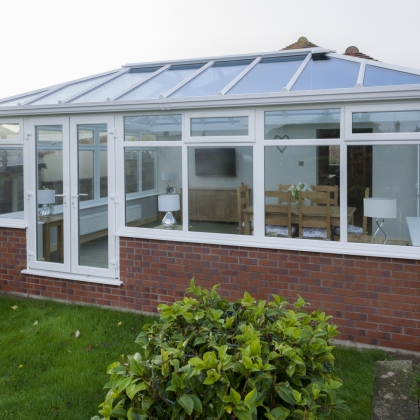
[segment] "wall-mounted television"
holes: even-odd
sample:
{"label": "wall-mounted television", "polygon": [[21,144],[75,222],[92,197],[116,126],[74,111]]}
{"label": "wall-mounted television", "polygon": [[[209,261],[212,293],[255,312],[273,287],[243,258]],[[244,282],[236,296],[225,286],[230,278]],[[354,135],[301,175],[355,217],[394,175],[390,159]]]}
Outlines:
{"label": "wall-mounted television", "polygon": [[236,176],[236,148],[195,148],[195,172],[196,176],[213,177],[232,177]]}

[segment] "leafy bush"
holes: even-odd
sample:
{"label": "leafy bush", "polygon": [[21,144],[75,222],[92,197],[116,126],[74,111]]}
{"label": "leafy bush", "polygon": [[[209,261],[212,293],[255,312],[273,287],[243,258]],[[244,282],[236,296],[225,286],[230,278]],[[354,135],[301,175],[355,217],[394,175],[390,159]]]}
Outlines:
{"label": "leafy bush", "polygon": [[[136,341],[140,346],[139,352],[130,356],[122,356],[123,363],[115,362],[108,367],[109,381],[104,388],[109,389],[105,401],[99,406],[102,419],[124,419],[135,420],[158,419],[230,419],[250,420],[266,418],[270,420],[297,419],[313,420],[329,418],[333,410],[346,407],[343,401],[336,398],[335,390],[343,384],[333,374],[334,360],[328,340],[338,334],[336,327],[328,322],[330,318],[320,311],[309,313],[301,308],[308,305],[300,296],[294,304],[295,310],[288,309],[286,299],[273,295],[273,302],[257,301],[247,293],[235,303],[222,299],[216,291],[217,285],[210,291],[195,286],[193,278],[187,292],[193,295],[171,305],[162,304],[158,307],[161,313],[159,321],[144,326]],[[97,415],[91,420],[101,420]]]}

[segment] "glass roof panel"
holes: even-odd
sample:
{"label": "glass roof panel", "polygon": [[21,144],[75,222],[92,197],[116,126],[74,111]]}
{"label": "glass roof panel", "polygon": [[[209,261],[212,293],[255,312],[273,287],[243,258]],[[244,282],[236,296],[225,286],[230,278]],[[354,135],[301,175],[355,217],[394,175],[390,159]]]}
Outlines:
{"label": "glass roof panel", "polygon": [[360,67],[360,63],[323,56],[317,57],[315,54],[305,67],[302,73],[291,89],[292,91],[325,89],[346,88],[353,88],[356,84]]}
{"label": "glass roof panel", "polygon": [[169,69],[159,74],[120,98],[117,100],[137,100],[158,98],[162,94],[163,94],[179,83],[203,65],[204,64],[196,64],[192,65],[185,65],[173,66]]}
{"label": "glass roof panel", "polygon": [[111,76],[113,74],[107,74],[107,75],[83,81],[77,83],[73,83],[65,86],[57,91],[35,102],[31,103],[31,105],[54,104],[58,103],[59,100],[63,101],[68,98],[78,93],[83,91],[91,86],[93,86],[98,83],[102,80]]}
{"label": "glass roof panel", "polygon": [[19,97],[9,101],[0,103],[0,107],[5,106],[14,106],[18,105],[18,103],[26,102],[28,100],[32,97],[34,97],[39,95],[43,92],[37,92],[37,93],[29,95]]}
{"label": "glass roof panel", "polygon": [[264,58],[243,77],[233,88],[228,91],[228,94],[242,94],[253,93],[278,92],[282,90],[288,83],[306,57],[304,54],[300,56],[296,56],[269,58]]}
{"label": "glass roof panel", "polygon": [[407,84],[420,84],[420,75],[417,75],[404,72],[368,65],[366,67],[363,84],[365,87],[376,86],[400,85]]}
{"label": "glass roof panel", "polygon": [[146,78],[159,69],[160,68],[146,68],[142,69],[132,69],[128,72],[97,88],[72,101],[72,103],[101,102],[105,102],[107,98],[111,98],[128,89]]}
{"label": "glass roof panel", "polygon": [[250,64],[251,64],[253,60],[240,60],[242,61],[217,62],[212,66],[196,77],[171,95],[170,98],[181,97],[206,96],[214,96],[226,86]]}

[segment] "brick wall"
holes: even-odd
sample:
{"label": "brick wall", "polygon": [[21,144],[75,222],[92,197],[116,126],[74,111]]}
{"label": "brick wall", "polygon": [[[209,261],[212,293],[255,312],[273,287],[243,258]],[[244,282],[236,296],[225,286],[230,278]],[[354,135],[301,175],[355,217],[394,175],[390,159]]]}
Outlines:
{"label": "brick wall", "polygon": [[0,228],[0,290],[101,305],[153,312],[159,303],[180,299],[193,276],[201,287],[211,288],[216,283],[220,283],[219,294],[237,300],[246,290],[256,298],[269,299],[272,293],[283,296],[293,302],[298,294],[310,302],[313,309],[321,309],[332,316],[341,333],[337,338],[354,342],[420,352],[420,262],[410,260],[247,248],[122,238],[120,244],[120,262],[122,286],[111,286],[23,275],[20,271],[26,267],[26,232],[19,230]]}

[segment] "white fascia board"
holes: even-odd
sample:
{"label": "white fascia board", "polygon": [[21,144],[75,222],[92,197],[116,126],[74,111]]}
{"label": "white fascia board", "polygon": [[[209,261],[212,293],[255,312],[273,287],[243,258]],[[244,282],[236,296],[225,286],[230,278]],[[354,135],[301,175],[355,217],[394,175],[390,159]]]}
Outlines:
{"label": "white fascia board", "polygon": [[262,57],[258,57],[251,63],[236,77],[226,86],[217,94],[224,95],[235,85],[250,71],[261,61]]}
{"label": "white fascia board", "polygon": [[309,53],[299,67],[284,89],[287,93],[289,93],[295,83],[312,57],[312,55],[313,54]]}
{"label": "white fascia board", "polygon": [[26,92],[23,94],[15,95],[11,97],[5,98],[0,99],[0,107],[2,102],[7,102],[21,98],[27,97],[34,94],[39,93],[40,95],[34,98],[34,97],[28,99],[25,104],[38,100],[42,97],[52,93],[57,90],[67,85],[68,85],[88,80],[93,79],[104,76],[109,74],[113,74],[120,71],[122,69],[115,69],[117,70],[112,70],[86,77],[50,86],[32,91]]}
{"label": "white fascia board", "polygon": [[166,98],[176,91],[203,72],[214,64],[213,60],[207,63],[201,67],[195,72],[186,78],[169,90],[162,95],[160,95],[164,98]]}
{"label": "white fascia board", "polygon": [[306,55],[309,53],[326,53],[335,52],[335,50],[322,48],[323,47],[317,47],[313,48],[309,48],[289,50],[282,50],[270,52],[257,53],[243,54],[239,55],[219,56],[197,58],[193,58],[176,60],[169,60],[157,62],[131,63],[121,66],[124,67],[128,67],[137,68],[155,66],[164,65],[168,63],[173,65],[186,64],[191,64],[199,62],[218,61],[231,61],[249,59],[254,59],[257,57],[263,57],[261,58],[270,57],[287,56]]}
{"label": "white fascia board", "polygon": [[106,84],[115,79],[121,76],[129,71],[129,69],[120,69],[117,74],[113,74],[108,78],[104,80],[101,79],[98,83],[86,89],[71,96],[66,98],[63,102],[64,103],[70,102],[80,97],[89,92],[94,90],[99,87]]}
{"label": "white fascia board", "polygon": [[169,64],[167,64],[154,72],[144,79],[134,85],[129,87],[130,88],[123,90],[125,91],[120,92],[112,98],[110,98],[112,102],[123,96],[143,84],[147,82],[161,73],[169,69],[172,66]]}
{"label": "white fascia board", "polygon": [[420,95],[420,85],[411,85],[407,87],[395,86],[385,89],[376,87],[359,89],[335,89],[319,91],[302,91],[282,93],[277,92],[273,93],[259,94],[233,95],[183,98],[168,98],[162,108],[162,102],[158,99],[139,101],[132,100],[101,103],[77,104],[64,104],[60,106],[34,105],[24,108],[9,107],[9,109],[0,109],[0,116],[19,116],[55,114],[98,113],[150,111],[204,109],[240,107],[303,104],[347,103],[373,101],[390,101],[413,100],[419,101]]}

